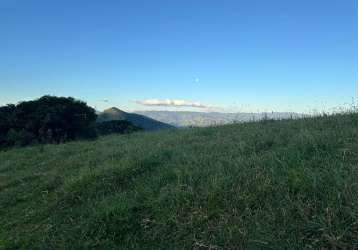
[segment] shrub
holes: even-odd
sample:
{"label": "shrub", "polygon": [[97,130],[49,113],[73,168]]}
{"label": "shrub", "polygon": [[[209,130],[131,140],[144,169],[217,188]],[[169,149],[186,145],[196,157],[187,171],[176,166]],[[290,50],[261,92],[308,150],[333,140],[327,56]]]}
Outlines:
{"label": "shrub", "polygon": [[115,133],[123,134],[130,133],[142,130],[143,129],[137,126],[136,126],[130,122],[125,120],[113,120],[111,121],[107,121],[98,123],[97,126],[97,130],[98,134],[102,135],[106,135],[110,134]]}

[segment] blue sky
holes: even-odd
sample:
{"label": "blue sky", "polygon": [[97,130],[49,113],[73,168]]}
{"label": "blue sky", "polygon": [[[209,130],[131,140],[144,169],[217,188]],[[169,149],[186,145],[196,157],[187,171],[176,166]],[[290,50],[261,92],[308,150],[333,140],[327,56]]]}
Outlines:
{"label": "blue sky", "polygon": [[0,0],[0,105],[36,98],[46,94],[77,97],[100,109],[114,105],[125,110],[161,109],[170,110],[193,110],[252,111],[294,111],[301,112],[314,109],[323,110],[351,102],[358,94],[358,0],[302,0],[298,1],[272,0],[219,1],[215,0],[176,0],[126,1],[60,0],[56,1],[40,0]]}

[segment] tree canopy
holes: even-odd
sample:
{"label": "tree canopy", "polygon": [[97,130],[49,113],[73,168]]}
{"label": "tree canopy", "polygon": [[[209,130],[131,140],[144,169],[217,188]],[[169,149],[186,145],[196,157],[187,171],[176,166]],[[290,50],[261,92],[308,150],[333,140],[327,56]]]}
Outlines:
{"label": "tree canopy", "polygon": [[19,145],[20,146],[38,143],[55,143],[82,138],[90,138],[96,136],[95,123],[97,116],[94,109],[88,106],[85,102],[69,97],[44,96],[36,100],[20,102],[17,106],[12,104],[0,107],[0,146],[6,147]]}

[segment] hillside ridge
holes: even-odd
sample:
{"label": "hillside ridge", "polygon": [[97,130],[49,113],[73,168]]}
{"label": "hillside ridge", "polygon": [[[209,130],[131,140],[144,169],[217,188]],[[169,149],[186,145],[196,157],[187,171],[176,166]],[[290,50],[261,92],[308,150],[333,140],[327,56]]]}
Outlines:
{"label": "hillside ridge", "polygon": [[98,118],[97,120],[98,122],[114,120],[126,120],[133,123],[135,125],[141,127],[146,130],[152,130],[169,129],[174,127],[170,125],[156,120],[148,117],[147,116],[134,113],[129,113],[122,110],[116,107],[111,107],[98,114]]}
{"label": "hillside ridge", "polygon": [[71,249],[88,248],[117,249],[266,249],[355,249],[358,245],[358,184],[358,113],[291,120],[273,121],[269,120],[204,128],[195,128],[179,130],[164,130],[153,133],[140,133],[107,136],[91,141],[79,141],[55,145],[42,145],[16,149],[0,153],[0,249]]}

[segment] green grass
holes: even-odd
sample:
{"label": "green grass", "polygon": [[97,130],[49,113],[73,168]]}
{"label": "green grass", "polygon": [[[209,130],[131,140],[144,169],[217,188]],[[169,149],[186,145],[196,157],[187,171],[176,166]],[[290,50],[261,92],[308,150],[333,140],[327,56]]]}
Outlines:
{"label": "green grass", "polygon": [[0,249],[234,249],[349,249],[358,248],[358,114],[349,114],[297,120],[269,121],[213,127],[104,137],[94,141],[30,147],[0,153]]}

